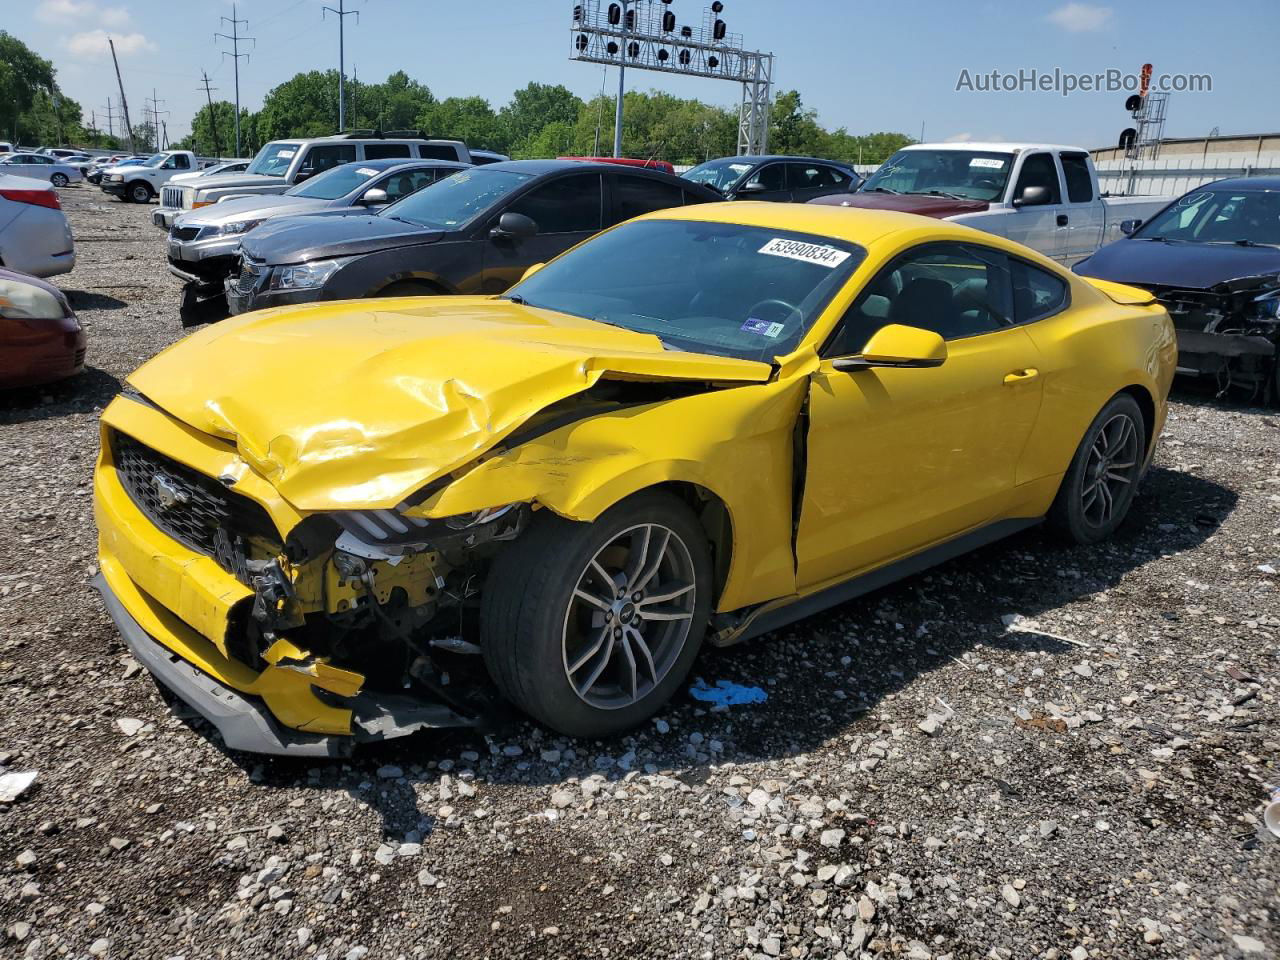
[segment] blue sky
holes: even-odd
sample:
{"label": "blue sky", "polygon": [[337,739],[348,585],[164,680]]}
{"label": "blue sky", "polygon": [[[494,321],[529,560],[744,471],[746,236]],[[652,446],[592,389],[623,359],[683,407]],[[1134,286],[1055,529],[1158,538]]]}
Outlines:
{"label": "blue sky", "polygon": [[[1211,7],[1191,0],[1072,2],[1061,0],[896,0],[892,3],[857,0],[725,0],[724,19],[751,46],[777,54],[776,86],[797,89],[827,127],[845,126],[852,133],[893,130],[924,138],[1046,140],[1095,147],[1111,144],[1127,120],[1119,93],[977,92],[956,90],[962,69],[975,75],[1033,69],[1091,74],[1113,68],[1133,73],[1147,60],[1160,72],[1211,74],[1213,91],[1173,93],[1166,135],[1203,136],[1216,126],[1225,134],[1280,131],[1280,101],[1276,96],[1277,0],[1236,0]],[[498,107],[529,80],[564,84],[585,98],[601,90],[602,68],[569,61],[571,0],[345,0],[361,17],[347,19],[347,66],[364,80],[379,80],[398,67],[429,86],[438,97],[479,94]],[[55,62],[62,87],[88,111],[118,100],[105,35],[115,38],[134,122],[154,87],[168,114],[170,136],[182,136],[205,97],[198,85],[201,69],[208,69],[220,98],[232,99],[233,71],[213,37],[232,10],[230,0],[4,0],[3,27]],[[300,70],[337,67],[337,21],[320,16],[324,0],[241,0],[236,9],[258,41],[241,70],[241,103],[255,110],[271,87]],[[740,88],[727,82],[628,71],[629,85],[736,106]],[[699,22],[706,2],[673,0],[680,22]],[[616,87],[616,73],[609,71],[608,90]]]}

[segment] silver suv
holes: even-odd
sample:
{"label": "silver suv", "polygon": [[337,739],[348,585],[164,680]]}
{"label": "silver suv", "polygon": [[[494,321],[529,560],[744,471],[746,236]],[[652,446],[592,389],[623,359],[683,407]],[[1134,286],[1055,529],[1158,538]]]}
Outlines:
{"label": "silver suv", "polygon": [[296,184],[336,166],[356,161],[393,158],[443,160],[465,163],[472,163],[467,144],[454,140],[431,140],[419,137],[371,136],[350,133],[331,137],[272,141],[261,148],[244,173],[206,177],[194,182],[166,185],[161,194],[160,207],[153,212],[153,224],[168,231],[178,215],[213,204],[227,197],[281,194]]}

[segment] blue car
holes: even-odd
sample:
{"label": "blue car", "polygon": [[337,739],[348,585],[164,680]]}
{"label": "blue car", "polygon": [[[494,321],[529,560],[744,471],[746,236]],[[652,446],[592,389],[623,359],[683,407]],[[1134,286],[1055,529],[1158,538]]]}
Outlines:
{"label": "blue car", "polygon": [[1221,180],[1193,189],[1143,223],[1127,222],[1122,227],[1128,235],[1074,265],[1080,275],[1131,284],[1151,290],[1169,311],[1177,330],[1180,373],[1217,377],[1223,393],[1237,387],[1265,400],[1280,402],[1280,176]]}

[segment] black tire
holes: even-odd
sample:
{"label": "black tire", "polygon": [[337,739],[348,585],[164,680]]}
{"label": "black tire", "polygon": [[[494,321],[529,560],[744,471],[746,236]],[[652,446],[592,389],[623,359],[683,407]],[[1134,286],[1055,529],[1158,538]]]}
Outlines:
{"label": "black tire", "polygon": [[379,292],[377,297],[412,297],[437,295],[442,292],[433,285],[420,281],[405,280],[393,282]]}
{"label": "black tire", "polygon": [[56,187],[61,188],[66,187],[69,183],[69,178],[63,173],[56,172],[51,175],[51,183]]}
{"label": "black tire", "polygon": [[126,192],[126,196],[131,202],[140,203],[149,203],[154,195],[150,185],[143,181],[136,181],[128,185]]}
{"label": "black tire", "polygon": [[[501,692],[528,715],[561,733],[578,737],[602,738],[635,727],[659,711],[687,677],[701,645],[711,609],[712,565],[705,533],[690,507],[669,493],[654,491],[635,495],[609,509],[593,523],[570,522],[546,510],[539,511],[526,531],[498,555],[491,568],[481,599],[481,636],[485,665]],[[651,673],[647,691],[640,696],[633,669],[630,695],[618,683],[619,699],[634,695],[634,701],[611,707],[593,704],[578,692],[570,678],[570,622],[584,610],[596,614],[575,597],[596,555],[645,524],[675,534],[671,549],[689,562],[694,587],[688,605],[688,628],[680,647],[644,646],[648,662],[668,665]],[[626,643],[607,639],[610,631],[607,622],[601,633],[607,678],[630,662],[643,664]],[[616,623],[635,622],[620,615]]]}
{"label": "black tire", "polygon": [[1111,535],[1123,522],[1136,495],[1147,450],[1146,426],[1139,406],[1131,395],[1123,393],[1112,398],[1092,422],[1073,457],[1048,516],[1049,525],[1063,537],[1079,544],[1096,543]]}

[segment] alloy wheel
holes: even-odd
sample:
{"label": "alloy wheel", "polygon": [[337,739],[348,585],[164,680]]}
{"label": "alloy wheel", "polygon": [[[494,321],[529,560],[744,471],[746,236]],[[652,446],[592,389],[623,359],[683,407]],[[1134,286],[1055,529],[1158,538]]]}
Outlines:
{"label": "alloy wheel", "polygon": [[562,648],[564,673],[579,699],[599,709],[620,709],[635,703],[652,691],[681,656],[693,624],[697,587],[694,564],[688,547],[672,529],[658,523],[645,523],[624,530],[598,550],[581,573],[570,600],[564,622]]}
{"label": "alloy wheel", "polygon": [[1109,524],[1115,514],[1117,504],[1131,495],[1140,465],[1137,425],[1127,413],[1118,413],[1107,421],[1098,432],[1090,449],[1083,474],[1081,489],[1081,508],[1085,521],[1096,528]]}
{"label": "alloy wheel", "polygon": [[56,173],[51,177],[51,181],[54,186],[60,188],[68,185],[69,181],[65,174]]}

